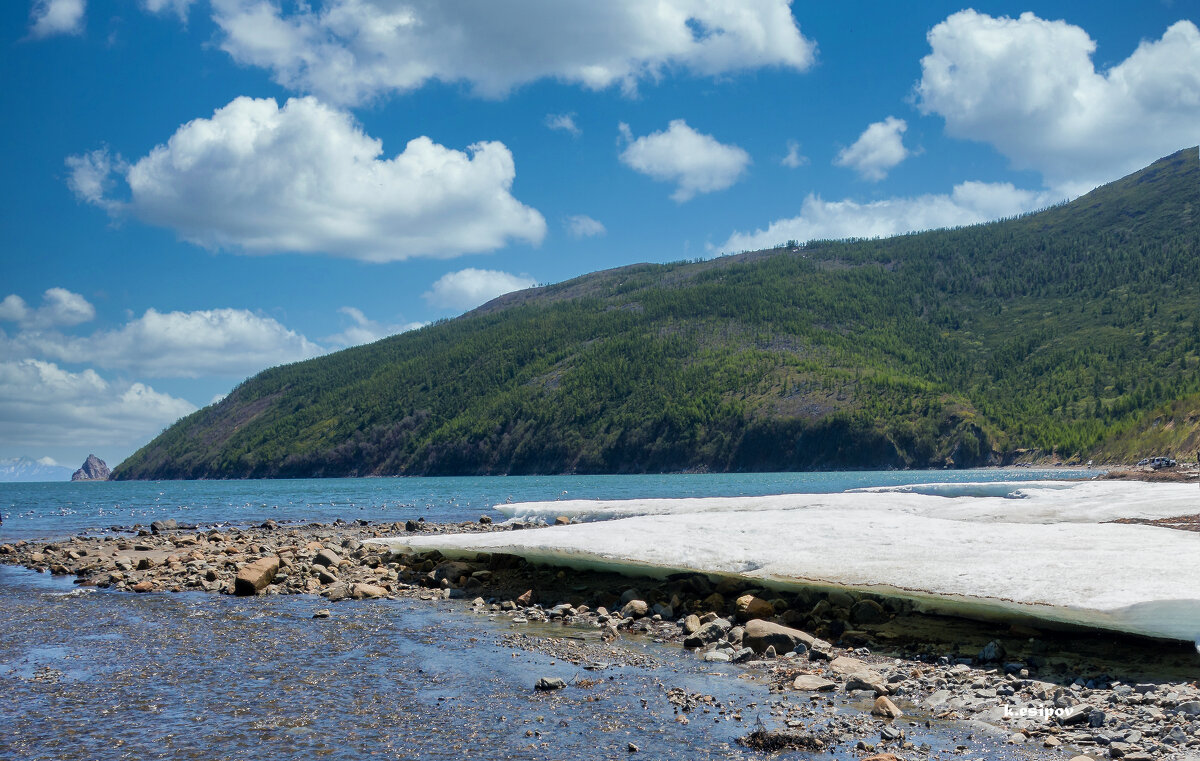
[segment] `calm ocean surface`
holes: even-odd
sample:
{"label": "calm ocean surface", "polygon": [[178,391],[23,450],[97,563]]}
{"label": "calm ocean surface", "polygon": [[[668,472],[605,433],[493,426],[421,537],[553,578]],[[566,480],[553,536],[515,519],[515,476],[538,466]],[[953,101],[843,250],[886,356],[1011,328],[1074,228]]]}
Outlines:
{"label": "calm ocean surface", "polygon": [[271,518],[279,522],[353,520],[387,522],[421,518],[441,522],[477,520],[482,513],[502,517],[491,508],[498,503],[568,499],[613,499],[766,495],[793,493],[831,493],[853,488],[935,482],[1015,481],[1091,477],[1096,470],[1020,469],[790,473],[388,478],[207,481],[0,483],[0,537],[4,539],[59,538],[87,531],[148,524],[155,520],[173,518],[184,524],[256,524]]}

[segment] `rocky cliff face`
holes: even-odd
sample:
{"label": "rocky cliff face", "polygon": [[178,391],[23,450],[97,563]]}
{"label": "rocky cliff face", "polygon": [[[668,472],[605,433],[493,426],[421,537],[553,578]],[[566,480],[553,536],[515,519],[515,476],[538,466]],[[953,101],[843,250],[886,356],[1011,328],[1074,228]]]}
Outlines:
{"label": "rocky cliff face", "polygon": [[103,460],[99,459],[93,454],[89,454],[82,467],[74,472],[71,478],[72,481],[104,481],[109,479],[111,472]]}

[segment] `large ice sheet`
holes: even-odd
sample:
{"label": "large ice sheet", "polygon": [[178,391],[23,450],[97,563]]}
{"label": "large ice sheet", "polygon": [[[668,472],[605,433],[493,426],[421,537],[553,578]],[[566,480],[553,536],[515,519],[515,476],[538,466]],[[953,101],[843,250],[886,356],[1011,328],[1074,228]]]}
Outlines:
{"label": "large ice sheet", "polygon": [[495,509],[513,518],[550,519],[562,515],[581,520],[599,520],[639,515],[770,510],[839,509],[845,510],[882,509],[960,520],[1041,523],[1070,522],[1099,522],[1123,518],[1150,519],[1200,513],[1200,490],[1196,485],[1094,480],[956,483],[936,483],[856,489],[841,493],[799,494],[746,497],[616,500],[572,500],[502,504]]}
{"label": "large ice sheet", "polygon": [[416,550],[437,549],[450,554],[500,551],[523,555],[531,560],[652,572],[686,570],[743,575],[779,584],[835,585],[909,597],[943,609],[977,615],[1027,615],[1046,620],[1193,641],[1200,636],[1200,534],[1150,526],[1100,522],[1119,517],[1163,517],[1200,512],[1200,491],[1197,487],[1123,482],[1009,484],[1004,496],[982,495],[958,484],[947,490],[904,487],[832,494],[720,499],[640,500],[625,502],[566,502],[499,506],[515,515],[631,516],[531,531],[389,539],[394,547]]}

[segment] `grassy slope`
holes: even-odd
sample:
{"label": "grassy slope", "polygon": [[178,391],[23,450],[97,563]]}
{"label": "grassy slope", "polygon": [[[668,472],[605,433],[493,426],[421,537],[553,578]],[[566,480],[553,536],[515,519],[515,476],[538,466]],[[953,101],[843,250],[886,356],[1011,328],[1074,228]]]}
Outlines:
{"label": "grassy slope", "polygon": [[[1131,443],[1161,406],[1200,392],[1200,267],[1196,210],[1200,197],[1200,162],[1191,148],[1076,201],[1016,220],[874,241],[821,243],[693,263],[629,266],[501,298],[461,318],[314,360],[264,371],[218,403],[179,422],[119,466],[118,478],[217,477],[415,473],[636,472],[701,467],[719,470],[977,464],[1000,452],[1023,448],[1128,456],[1143,451]],[[1177,446],[1174,437],[1138,438],[1157,450]]]}

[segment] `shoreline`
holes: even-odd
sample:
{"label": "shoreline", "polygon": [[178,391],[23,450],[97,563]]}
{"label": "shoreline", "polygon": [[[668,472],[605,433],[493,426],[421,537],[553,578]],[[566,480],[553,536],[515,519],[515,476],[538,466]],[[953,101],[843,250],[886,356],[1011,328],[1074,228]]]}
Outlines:
{"label": "shoreline", "polygon": [[[313,594],[320,607],[348,599],[402,597],[429,600],[458,599],[475,614],[507,618],[514,627],[558,627],[598,643],[632,635],[687,647],[706,663],[738,663],[767,679],[773,691],[794,697],[775,728],[746,742],[764,747],[825,748],[844,745],[846,733],[872,749],[919,755],[919,747],[905,747],[903,725],[910,719],[986,722],[1017,746],[1073,747],[1093,758],[1185,758],[1200,748],[1200,657],[1187,645],[1087,631],[1058,631],[991,624],[923,613],[888,598],[834,591],[776,593],[745,579],[679,573],[660,580],[529,564],[515,555],[490,555],[473,562],[449,560],[436,551],[415,555],[397,554],[364,541],[399,534],[522,530],[522,524],[496,525],[485,517],[479,523],[331,523],[198,531],[162,524],[137,536],[83,536],[57,542],[21,542],[0,546],[0,561],[62,576],[75,575],[77,584],[144,593],[188,590],[248,594]],[[856,723],[833,736],[811,728],[822,707],[848,700],[863,708]],[[554,652],[553,638],[526,637],[524,646]],[[885,718],[898,707],[905,717]]]}

